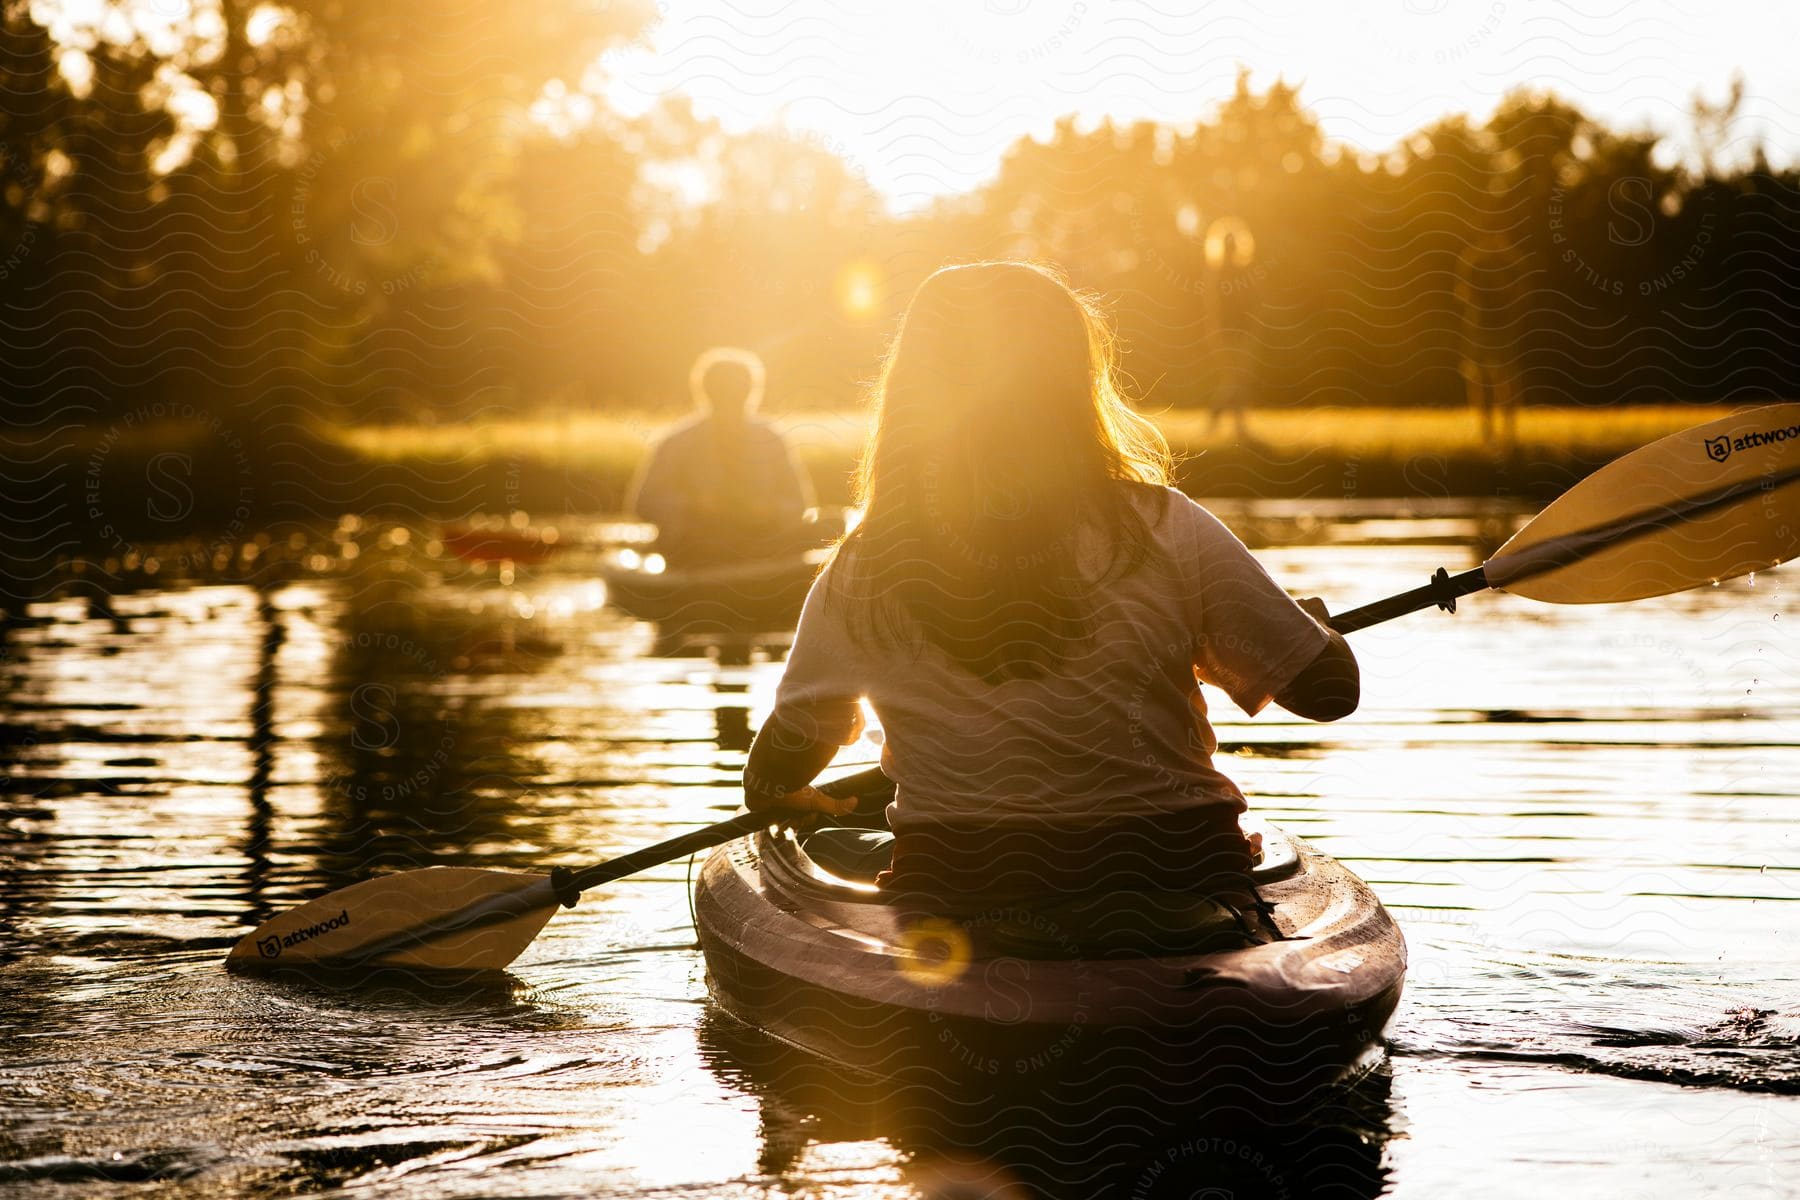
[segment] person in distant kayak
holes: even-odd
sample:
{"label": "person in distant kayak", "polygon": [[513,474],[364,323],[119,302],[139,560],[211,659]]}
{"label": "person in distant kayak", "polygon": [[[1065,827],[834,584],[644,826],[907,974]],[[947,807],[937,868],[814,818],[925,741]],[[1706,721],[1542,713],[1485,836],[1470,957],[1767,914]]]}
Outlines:
{"label": "person in distant kayak", "polygon": [[666,435],[651,451],[630,490],[628,510],[658,527],[658,548],[671,563],[706,564],[776,556],[796,550],[810,535],[806,522],[814,501],[810,483],[787,443],[772,426],[754,417],[763,394],[765,374],[760,358],[746,350],[715,348],[698,357],[690,373],[690,387],[700,415]]}
{"label": "person in distant kayak", "polygon": [[883,765],[898,787],[887,814],[893,840],[864,834],[857,845],[888,861],[881,886],[967,907],[1108,888],[1168,893],[1244,884],[1254,850],[1238,827],[1246,798],[1213,761],[1216,743],[1200,684],[1217,686],[1250,715],[1273,701],[1304,718],[1337,720],[1359,703],[1357,661],[1316,598],[1295,602],[1211,513],[1168,485],[1172,463],[1162,436],[1119,395],[1110,335],[1097,306],[1040,265],[1000,262],[942,268],[919,287],[886,358],[859,486],[864,515],[811,588],[770,716],[752,746],[744,778],[749,807],[845,813],[850,805],[808,786],[841,746],[858,736],[865,699],[884,727]]}

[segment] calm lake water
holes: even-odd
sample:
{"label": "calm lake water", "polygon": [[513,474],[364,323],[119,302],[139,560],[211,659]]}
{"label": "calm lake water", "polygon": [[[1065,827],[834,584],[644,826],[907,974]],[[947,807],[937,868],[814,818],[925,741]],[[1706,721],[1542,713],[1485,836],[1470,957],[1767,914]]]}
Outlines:
{"label": "calm lake water", "polygon": [[[585,864],[720,818],[780,671],[779,650],[744,665],[653,655],[654,631],[611,611],[579,549],[502,580],[431,554],[422,530],[400,547],[370,522],[355,563],[266,592],[206,585],[120,596],[109,616],[78,602],[43,607],[7,641],[0,893],[0,1192],[18,1196],[1004,1196],[1007,1179],[1059,1178],[1045,1160],[953,1161],[882,1126],[879,1108],[787,1064],[710,1012],[689,919],[686,862],[605,887],[558,917],[505,978],[448,988],[386,978],[351,987],[227,976],[221,959],[240,934],[280,907],[376,872],[437,863],[528,869]],[[1231,770],[1264,813],[1352,865],[1394,910],[1410,942],[1412,965],[1385,1069],[1314,1126],[1229,1145],[1189,1136],[1132,1146],[1132,1131],[1085,1131],[1138,1165],[1107,1177],[1118,1195],[1511,1197],[1564,1188],[1604,1197],[1793,1196],[1800,1157],[1800,641],[1792,570],[1635,605],[1558,609],[1491,593],[1354,635],[1366,678],[1362,711],[1334,727],[1213,706]],[[1217,506],[1287,585],[1343,609],[1479,562],[1521,514],[1450,503],[1426,511],[1321,505]],[[1098,1185],[1074,1172],[1059,1191],[1091,1196]],[[845,766],[873,759],[867,742],[844,752]]]}

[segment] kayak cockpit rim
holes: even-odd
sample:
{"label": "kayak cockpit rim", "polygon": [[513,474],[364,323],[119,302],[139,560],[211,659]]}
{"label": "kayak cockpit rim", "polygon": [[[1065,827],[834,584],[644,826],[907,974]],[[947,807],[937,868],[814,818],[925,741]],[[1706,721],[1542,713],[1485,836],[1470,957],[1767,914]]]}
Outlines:
{"label": "kayak cockpit rim", "polygon": [[[844,902],[877,904],[890,902],[892,897],[873,884],[845,878],[828,870],[805,852],[801,836],[794,829],[772,825],[756,835],[762,858],[779,861],[791,884],[797,884],[822,897]],[[1299,855],[1290,837],[1284,832],[1259,817],[1246,814],[1241,821],[1244,832],[1261,836],[1261,852],[1251,871],[1252,881],[1260,885],[1288,878],[1301,868]]]}

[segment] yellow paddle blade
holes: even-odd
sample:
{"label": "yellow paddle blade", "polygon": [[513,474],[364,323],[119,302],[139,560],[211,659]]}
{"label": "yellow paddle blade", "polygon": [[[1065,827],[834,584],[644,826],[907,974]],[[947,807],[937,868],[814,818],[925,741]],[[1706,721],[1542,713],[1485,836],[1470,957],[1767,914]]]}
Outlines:
{"label": "yellow paddle blade", "polygon": [[371,879],[343,888],[275,916],[241,939],[226,958],[229,968],[283,968],[312,965],[372,965],[460,971],[497,970],[511,963],[539,933],[559,904],[548,876],[456,867],[432,867]]}
{"label": "yellow paddle blade", "polygon": [[1599,603],[1631,600],[1670,593],[1772,567],[1800,551],[1800,403],[1788,403],[1742,412],[1665,437],[1615,461],[1576,484],[1515,535],[1483,566],[1489,586],[1539,600],[1558,603]]}

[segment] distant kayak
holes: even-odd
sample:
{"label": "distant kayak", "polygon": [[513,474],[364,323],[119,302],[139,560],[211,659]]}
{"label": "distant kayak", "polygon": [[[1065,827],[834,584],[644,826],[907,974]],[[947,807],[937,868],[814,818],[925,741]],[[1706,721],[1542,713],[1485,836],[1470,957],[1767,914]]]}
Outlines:
{"label": "distant kayak", "polygon": [[714,851],[698,881],[694,908],[712,995],[726,1015],[858,1074],[963,1093],[996,1094],[1025,1086],[1039,1102],[1133,1096],[1144,1102],[1198,1104],[1219,1113],[1288,1115],[1369,1062],[1401,993],[1407,953],[1400,931],[1369,888],[1339,862],[1266,825],[1263,854],[1254,876],[1267,918],[1226,920],[1180,953],[1112,953],[1083,944],[1053,916],[1009,910],[954,921],[905,911],[871,887],[835,878],[813,861],[792,834],[764,833]]}
{"label": "distant kayak", "polygon": [[668,567],[659,556],[628,549],[617,553],[601,565],[600,574],[607,587],[608,602],[635,618],[677,628],[684,633],[750,633],[791,629],[827,553],[821,550],[736,563],[691,567]]}
{"label": "distant kayak", "polygon": [[556,528],[520,528],[497,524],[492,526],[466,525],[446,527],[440,537],[446,552],[469,563],[510,562],[517,564],[532,564],[544,561],[561,547]]}

